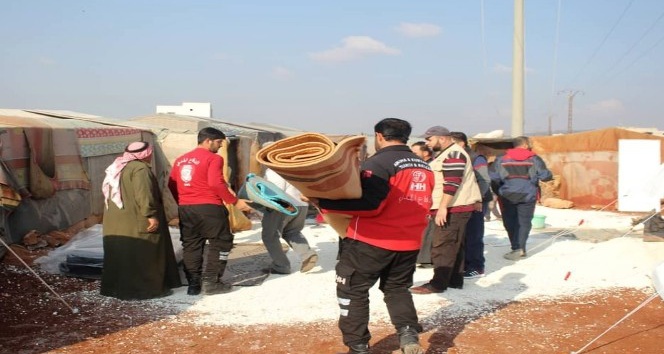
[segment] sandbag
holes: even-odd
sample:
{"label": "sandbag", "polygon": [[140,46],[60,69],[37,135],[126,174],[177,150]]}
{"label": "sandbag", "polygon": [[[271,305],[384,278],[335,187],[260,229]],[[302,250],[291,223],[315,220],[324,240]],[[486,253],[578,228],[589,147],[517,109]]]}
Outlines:
{"label": "sandbag", "polygon": [[565,200],[558,198],[546,198],[540,201],[543,206],[558,209],[568,209],[573,207],[574,205],[575,204],[571,201]]}
{"label": "sandbag", "polygon": [[224,204],[228,210],[229,214],[229,221],[230,227],[232,232],[237,232],[251,230],[252,226],[251,220],[240,210],[231,204]]}

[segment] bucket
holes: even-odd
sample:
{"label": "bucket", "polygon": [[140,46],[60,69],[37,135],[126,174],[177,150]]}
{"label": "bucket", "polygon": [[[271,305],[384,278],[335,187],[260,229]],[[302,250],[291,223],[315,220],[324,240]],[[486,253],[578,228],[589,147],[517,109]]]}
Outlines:
{"label": "bucket", "polygon": [[535,229],[541,229],[545,227],[545,222],[546,216],[544,215],[534,215],[532,221],[532,228]]}

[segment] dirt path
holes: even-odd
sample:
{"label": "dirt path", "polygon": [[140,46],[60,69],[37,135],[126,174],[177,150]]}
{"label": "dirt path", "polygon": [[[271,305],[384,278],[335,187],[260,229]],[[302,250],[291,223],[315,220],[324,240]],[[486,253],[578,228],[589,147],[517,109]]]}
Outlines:
{"label": "dirt path", "polygon": [[[335,322],[291,325],[227,326],[195,325],[190,313],[178,313],[172,309],[151,306],[146,302],[125,302],[96,295],[100,282],[42,274],[46,281],[72,305],[81,311],[75,315],[26,269],[6,257],[0,268],[0,353],[196,353],[346,353]],[[440,353],[510,353],[569,353],[580,348],[606,330],[649,297],[651,293],[633,289],[617,289],[580,297],[497,304],[491,312],[464,314],[444,314],[427,320],[421,342],[427,354]],[[664,302],[658,297],[590,346],[584,353],[658,353],[664,341]],[[390,324],[371,323],[373,353],[392,353],[399,348]]]}

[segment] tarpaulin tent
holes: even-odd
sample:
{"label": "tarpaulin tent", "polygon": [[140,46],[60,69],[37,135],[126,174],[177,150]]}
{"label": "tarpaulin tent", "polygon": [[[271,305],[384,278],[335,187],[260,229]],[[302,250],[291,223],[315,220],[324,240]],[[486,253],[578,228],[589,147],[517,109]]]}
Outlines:
{"label": "tarpaulin tent", "polygon": [[[608,209],[613,209],[617,207],[619,180],[619,141],[625,139],[658,140],[664,142],[664,136],[652,133],[644,129],[609,128],[597,130],[549,136],[530,136],[533,151],[543,158],[548,167],[560,182],[556,197],[573,202],[575,206],[580,208],[603,207],[609,205]],[[513,145],[513,138],[505,137],[495,137],[493,138],[469,138],[470,143],[475,147],[480,146],[484,148],[483,153],[492,161],[494,157],[501,154]],[[664,162],[664,143],[661,143],[660,159]]]}
{"label": "tarpaulin tent", "polygon": [[[34,110],[0,109],[0,159],[3,163],[3,179],[0,183],[3,189],[2,222],[7,240],[11,243],[18,241],[32,229],[42,233],[66,228],[94,215],[102,215],[104,206],[101,184],[105,175],[105,170],[124,149],[129,142],[140,140],[149,142],[155,145],[153,168],[156,175],[163,177],[168,167],[162,151],[155,143],[156,137],[151,131],[116,124],[101,117],[66,111],[40,111]],[[165,188],[166,181],[161,177],[160,184]]]}
{"label": "tarpaulin tent", "polygon": [[531,137],[534,151],[543,158],[553,173],[561,176],[560,198],[574,202],[575,206],[582,207],[606,206],[618,199],[618,148],[620,139],[661,140],[660,163],[664,157],[664,136],[656,135],[619,128],[609,128],[599,130],[552,136],[539,136]]}
{"label": "tarpaulin tent", "polygon": [[237,191],[241,185],[246,175],[250,173],[261,174],[261,166],[254,160],[255,153],[259,150],[262,143],[281,139],[286,136],[277,130],[269,130],[253,127],[249,125],[227,122],[209,118],[170,114],[155,114],[134,118],[122,123],[151,130],[156,134],[170,164],[179,156],[195,148],[197,144],[197,135],[199,130],[206,127],[213,127],[220,130],[230,137],[228,146],[224,145],[220,153],[224,158],[226,164],[224,173],[233,188]]}

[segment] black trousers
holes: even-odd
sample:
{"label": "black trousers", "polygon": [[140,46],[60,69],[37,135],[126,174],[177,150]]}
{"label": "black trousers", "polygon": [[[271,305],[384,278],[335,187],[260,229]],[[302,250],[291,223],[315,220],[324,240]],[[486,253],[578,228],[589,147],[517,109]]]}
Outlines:
{"label": "black trousers", "polygon": [[532,220],[536,206],[536,202],[513,203],[506,199],[501,197],[499,197],[502,213],[502,218],[503,224],[508,234],[510,241],[512,250],[520,250],[526,251],[526,243],[532,227]]}
{"label": "black trousers", "polygon": [[428,223],[423,233],[422,238],[422,242],[417,258],[417,264],[431,264],[432,262],[431,255],[431,251],[433,239],[433,236],[435,224]]}
{"label": "black trousers", "polygon": [[341,240],[343,246],[336,268],[337,296],[340,309],[339,327],[342,333],[344,344],[348,346],[363,343],[368,343],[371,338],[368,328],[369,316],[369,290],[379,280],[379,288],[384,294],[384,300],[392,323],[397,329],[406,326],[410,326],[421,331],[411,293],[407,290],[412,286],[418,250],[408,251],[393,251],[380,248],[348,238]]}
{"label": "black trousers", "polygon": [[[183,205],[178,207],[181,233],[181,240],[183,247],[183,262],[185,273],[190,284],[200,284],[202,278],[216,281],[223,276],[230,251],[233,245],[234,236],[230,229],[228,211],[224,205],[202,204],[200,205]],[[206,260],[204,268],[202,262]],[[209,243],[206,248],[206,239]],[[207,255],[203,254],[207,249]]]}
{"label": "black trousers", "polygon": [[485,266],[484,247],[483,239],[484,235],[484,213],[481,211],[473,211],[467,225],[465,243],[465,271],[484,271]]}
{"label": "black trousers", "polygon": [[433,245],[431,253],[434,270],[434,274],[430,284],[440,290],[445,290],[450,286],[460,289],[463,285],[463,281],[465,257],[465,244],[466,228],[472,212],[459,212],[457,213],[447,213],[447,224],[442,227],[435,225],[435,218],[430,218],[429,223],[433,223]]}

